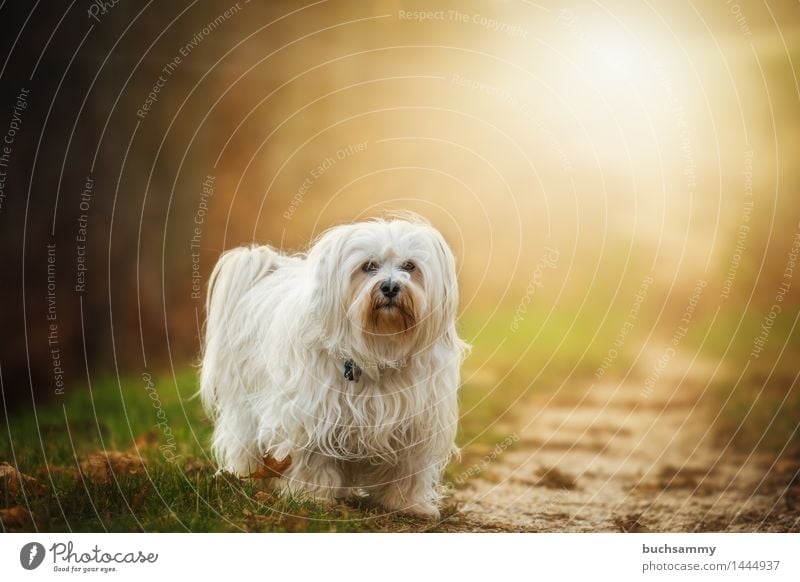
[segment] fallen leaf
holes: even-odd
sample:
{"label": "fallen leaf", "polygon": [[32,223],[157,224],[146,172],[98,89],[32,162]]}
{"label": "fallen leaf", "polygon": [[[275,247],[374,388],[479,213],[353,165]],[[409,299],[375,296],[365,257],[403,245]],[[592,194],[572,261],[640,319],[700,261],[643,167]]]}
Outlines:
{"label": "fallen leaf", "polygon": [[153,487],[151,482],[147,481],[140,490],[133,498],[131,502],[131,509],[137,509],[143,506],[150,496],[151,496]]}
{"label": "fallen leaf", "polygon": [[113,451],[92,454],[80,463],[81,473],[86,477],[100,483],[110,483],[115,477],[117,478],[139,474],[143,472],[146,461],[139,456]]}
{"label": "fallen leaf", "polygon": [[275,503],[275,493],[272,491],[256,491],[252,498],[258,503],[265,505],[271,505]]}
{"label": "fallen leaf", "polygon": [[0,510],[0,521],[6,529],[18,529],[24,527],[31,519],[31,514],[27,509],[21,506],[16,506],[14,507]]}
{"label": "fallen leaf", "polygon": [[292,460],[290,456],[280,461],[267,454],[262,459],[263,466],[259,468],[249,476],[250,478],[261,479],[265,479],[281,477],[291,464]]}
{"label": "fallen leaf", "polygon": [[189,460],[184,466],[184,472],[188,474],[192,474],[204,472],[213,472],[213,465],[207,461],[203,459],[198,458],[194,458]]}
{"label": "fallen leaf", "polygon": [[560,470],[556,467],[552,467],[548,468],[541,468],[539,471],[539,478],[536,484],[552,489],[562,489],[573,490],[576,486],[576,478]]}
{"label": "fallen leaf", "polygon": [[154,448],[158,446],[159,440],[159,436],[158,432],[153,429],[150,429],[135,438],[134,442],[137,448]]}
{"label": "fallen leaf", "polygon": [[301,516],[289,515],[284,515],[281,521],[288,532],[304,532],[308,530],[309,520]]}
{"label": "fallen leaf", "polygon": [[35,479],[18,471],[11,465],[6,462],[0,463],[0,482],[10,494],[17,496],[21,494],[23,490],[27,493],[41,494],[46,488]]}
{"label": "fallen leaf", "polygon": [[628,516],[623,516],[615,517],[614,522],[618,529],[623,533],[650,533],[652,530],[642,523],[642,515],[630,515]]}
{"label": "fallen leaf", "polygon": [[258,491],[254,494],[253,499],[257,502],[263,504],[271,504],[274,500],[274,496],[272,493],[265,491]]}

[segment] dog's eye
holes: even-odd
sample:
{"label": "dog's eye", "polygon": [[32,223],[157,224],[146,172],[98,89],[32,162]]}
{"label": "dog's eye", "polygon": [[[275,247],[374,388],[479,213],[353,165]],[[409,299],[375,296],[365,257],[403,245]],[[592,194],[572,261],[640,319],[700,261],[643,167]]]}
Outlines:
{"label": "dog's eye", "polygon": [[400,269],[409,272],[411,272],[415,270],[416,266],[412,261],[407,261],[400,265]]}
{"label": "dog's eye", "polygon": [[368,273],[373,273],[378,270],[378,265],[376,262],[372,261],[368,261],[362,265],[362,271]]}

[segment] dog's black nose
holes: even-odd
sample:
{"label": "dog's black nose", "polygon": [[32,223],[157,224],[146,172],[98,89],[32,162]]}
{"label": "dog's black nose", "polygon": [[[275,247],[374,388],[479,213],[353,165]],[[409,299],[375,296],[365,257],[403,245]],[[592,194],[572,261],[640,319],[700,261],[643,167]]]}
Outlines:
{"label": "dog's black nose", "polygon": [[398,295],[400,291],[400,284],[390,279],[387,280],[383,281],[380,287],[380,290],[384,297],[391,299]]}

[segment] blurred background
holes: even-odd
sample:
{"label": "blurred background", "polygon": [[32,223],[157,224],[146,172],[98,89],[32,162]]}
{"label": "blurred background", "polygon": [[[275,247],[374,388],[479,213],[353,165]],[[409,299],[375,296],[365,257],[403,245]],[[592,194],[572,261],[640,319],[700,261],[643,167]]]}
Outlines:
{"label": "blurred background", "polygon": [[[42,407],[60,408],[111,395],[125,403],[124,379],[131,378],[141,396],[141,374],[160,375],[162,399],[183,403],[194,391],[206,279],[222,250],[254,241],[298,252],[328,226],[397,210],[418,211],[440,229],[456,253],[462,296],[459,329],[476,348],[464,366],[463,443],[506,433],[522,400],[566,393],[579,399],[590,387],[613,384],[635,399],[670,398],[682,386],[711,410],[711,420],[731,446],[797,454],[800,284],[796,261],[800,242],[800,82],[800,15],[796,2],[741,3],[722,1],[644,3],[632,1],[351,2],[142,1],[0,3],[0,135],[0,231],[2,323],[0,378],[8,418],[25,418]],[[206,422],[187,415],[191,427]]]}

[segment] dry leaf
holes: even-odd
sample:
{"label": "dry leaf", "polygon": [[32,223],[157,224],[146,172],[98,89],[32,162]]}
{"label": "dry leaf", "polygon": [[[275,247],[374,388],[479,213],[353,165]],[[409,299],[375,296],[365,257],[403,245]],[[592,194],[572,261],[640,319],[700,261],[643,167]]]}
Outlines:
{"label": "dry leaf", "polygon": [[269,504],[274,501],[274,497],[272,493],[264,491],[258,491],[254,494],[253,499],[257,502],[263,504]]}
{"label": "dry leaf", "polygon": [[151,482],[146,482],[137,494],[133,498],[131,502],[131,509],[137,509],[143,506],[148,499],[152,493],[153,486]]}
{"label": "dry leaf", "polygon": [[21,506],[15,506],[15,507],[0,510],[0,520],[6,529],[18,529],[24,527],[31,519],[31,515],[28,510]]}
{"label": "dry leaf", "polygon": [[203,459],[197,458],[193,458],[186,462],[183,469],[186,474],[194,474],[204,472],[213,472],[213,465],[207,461]]}
{"label": "dry leaf", "polygon": [[140,457],[134,455],[112,451],[92,454],[80,463],[81,472],[85,476],[100,483],[110,483],[114,477],[118,478],[133,475],[139,474],[143,472],[146,461]]}
{"label": "dry leaf", "polygon": [[560,470],[556,467],[551,467],[549,468],[541,468],[539,471],[539,478],[536,483],[537,484],[552,489],[562,489],[573,490],[576,486],[576,478]]}
{"label": "dry leaf", "polygon": [[616,525],[622,533],[648,533],[652,531],[647,526],[642,523],[642,515],[631,515],[623,517],[615,517],[614,521]]}
{"label": "dry leaf", "polygon": [[279,461],[268,454],[262,458],[263,465],[250,475],[250,478],[261,479],[265,479],[281,477],[286,469],[288,469],[292,461],[290,455],[280,461]]}
{"label": "dry leaf", "polygon": [[134,442],[137,448],[156,448],[159,443],[159,435],[157,431],[150,429],[135,438]]}
{"label": "dry leaf", "polygon": [[301,516],[289,515],[284,515],[280,521],[289,532],[304,532],[308,530],[309,520]]}
{"label": "dry leaf", "polygon": [[10,494],[18,497],[23,489],[28,493],[41,494],[46,488],[35,479],[18,471],[11,465],[6,462],[0,463],[0,482],[4,483],[5,487]]}

